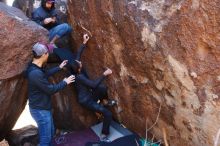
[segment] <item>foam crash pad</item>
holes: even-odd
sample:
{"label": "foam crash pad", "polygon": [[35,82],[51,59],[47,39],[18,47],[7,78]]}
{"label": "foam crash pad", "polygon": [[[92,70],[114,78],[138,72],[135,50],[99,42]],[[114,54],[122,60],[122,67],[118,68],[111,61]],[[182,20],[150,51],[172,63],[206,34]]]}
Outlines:
{"label": "foam crash pad", "polygon": [[[93,126],[87,129],[80,131],[76,131],[63,135],[55,137],[52,142],[54,146],[84,146],[89,144],[91,145],[96,144],[100,144],[99,137],[101,133],[103,123],[99,123],[99,124]],[[128,136],[131,136],[135,134],[133,133],[126,128],[119,124],[115,122],[112,122],[110,128],[110,133],[109,138],[112,142],[113,143],[117,143],[118,141],[123,143],[124,141],[125,143],[127,142],[132,144],[132,142],[136,144],[136,140],[132,139],[129,139],[132,141],[127,141],[129,140]]]}

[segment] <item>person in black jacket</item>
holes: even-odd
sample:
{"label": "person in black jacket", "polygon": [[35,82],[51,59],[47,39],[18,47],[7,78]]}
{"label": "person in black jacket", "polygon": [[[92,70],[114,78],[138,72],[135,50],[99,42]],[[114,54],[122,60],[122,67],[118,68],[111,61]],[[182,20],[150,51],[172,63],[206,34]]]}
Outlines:
{"label": "person in black jacket", "polygon": [[[107,88],[105,85],[101,84],[104,79],[109,75],[112,74],[112,70],[110,69],[106,69],[106,71],[98,78],[94,80],[92,80],[86,75],[82,72],[82,64],[81,62],[76,60],[72,67],[76,75],[76,80],[74,84],[77,91],[78,102],[83,106],[93,111],[103,114],[104,118],[102,132],[100,136],[100,140],[103,141],[109,142],[108,136],[109,134],[109,130],[112,119],[112,114],[107,108],[97,102],[100,100],[102,100],[107,99],[108,95],[107,94]],[[112,100],[110,100],[108,101],[112,103],[110,105],[112,106],[116,104],[116,101]]]}
{"label": "person in black jacket", "polygon": [[55,0],[42,0],[41,2],[41,6],[35,10],[32,14],[32,20],[34,21],[45,28],[49,31],[49,39],[51,44],[55,44],[56,41],[63,36],[68,34],[72,32],[72,29],[70,25],[66,23],[61,24],[60,21],[60,19],[58,15],[56,10],[55,9],[55,4],[54,6]]}
{"label": "person in black jacket", "polygon": [[48,59],[49,54],[46,45],[40,43],[36,43],[32,48],[34,57],[32,62],[28,65],[26,72],[26,76],[28,80],[28,92],[29,106],[30,112],[32,116],[36,122],[38,126],[40,143],[40,146],[48,146],[51,144],[51,140],[55,133],[52,115],[51,110],[51,98],[50,96],[63,89],[69,84],[75,81],[75,76],[72,75],[57,84],[53,84],[48,81],[48,78],[62,69],[67,63],[67,61],[63,61],[58,67],[53,68],[49,70],[45,70],[44,67]]}

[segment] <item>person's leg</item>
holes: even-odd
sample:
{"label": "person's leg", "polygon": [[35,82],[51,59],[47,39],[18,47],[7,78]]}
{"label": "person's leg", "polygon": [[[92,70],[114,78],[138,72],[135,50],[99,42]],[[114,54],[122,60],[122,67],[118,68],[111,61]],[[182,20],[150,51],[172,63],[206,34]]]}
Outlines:
{"label": "person's leg", "polygon": [[31,109],[30,107],[30,112],[32,117],[33,117],[36,122],[38,126],[39,135],[40,143],[39,145],[42,146],[50,146],[52,137],[53,136],[52,133],[51,116],[51,112],[46,110],[41,110]]}
{"label": "person's leg", "polygon": [[51,127],[51,133],[52,139],[55,135],[55,128],[53,118],[52,113],[50,113]]}
{"label": "person's leg", "polygon": [[112,114],[108,109],[103,106],[92,100],[89,101],[85,103],[83,103],[83,107],[84,106],[89,109],[96,112],[103,114],[104,117],[102,130],[102,134],[109,135],[109,130],[112,119]]}
{"label": "person's leg", "polygon": [[69,24],[65,23],[61,24],[53,28],[49,31],[49,39],[51,43],[55,43],[57,40],[63,36],[68,34],[72,32],[72,28]]}
{"label": "person's leg", "polygon": [[74,52],[73,54],[69,49],[65,48],[54,48],[53,53],[54,51],[54,55],[55,54],[59,57],[61,61],[68,60],[68,64],[72,64],[75,60],[74,58],[75,58]]}

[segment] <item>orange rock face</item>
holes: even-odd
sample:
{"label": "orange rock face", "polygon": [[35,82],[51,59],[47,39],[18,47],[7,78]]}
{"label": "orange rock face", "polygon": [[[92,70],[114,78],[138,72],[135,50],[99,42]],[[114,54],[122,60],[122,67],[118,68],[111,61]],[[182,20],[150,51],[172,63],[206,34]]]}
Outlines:
{"label": "orange rock face", "polygon": [[146,124],[150,127],[155,121],[160,106],[161,104],[161,110],[158,123],[149,131],[155,135],[157,139],[162,139],[162,128],[166,128],[168,142],[173,146],[206,146],[213,145],[215,137],[220,126],[220,105],[219,101],[220,81],[219,71],[220,49],[220,11],[220,0],[149,0],[114,0],[102,0],[98,1],[90,0],[69,0],[68,8],[70,16],[69,21],[73,26],[75,30],[73,37],[74,42],[81,42],[81,35],[86,32],[93,36],[89,43],[89,48],[85,51],[83,62],[93,77],[97,77],[103,71],[102,67],[108,66],[113,69],[114,73],[107,81],[110,97],[119,100],[119,107],[114,109],[115,117],[129,128],[139,133],[140,135],[145,136]]}

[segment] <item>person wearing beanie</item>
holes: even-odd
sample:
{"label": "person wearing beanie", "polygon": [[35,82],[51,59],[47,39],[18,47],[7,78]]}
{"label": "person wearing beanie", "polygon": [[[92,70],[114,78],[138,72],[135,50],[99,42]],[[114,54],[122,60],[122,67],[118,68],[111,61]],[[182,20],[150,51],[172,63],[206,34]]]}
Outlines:
{"label": "person wearing beanie", "polygon": [[28,91],[29,107],[31,115],[36,122],[38,127],[39,135],[39,145],[42,146],[47,146],[51,145],[51,141],[53,136],[54,136],[55,132],[51,109],[52,109],[51,104],[51,96],[57,92],[63,89],[69,84],[73,83],[75,80],[75,76],[73,75],[63,79],[63,80],[56,84],[53,84],[48,81],[48,78],[53,75],[59,71],[67,64],[66,60],[62,62],[59,66],[48,70],[44,69],[47,62],[49,54],[46,45],[40,43],[36,43],[33,47],[32,49],[33,53],[33,58],[32,62],[30,62],[26,70],[25,74],[28,81]]}
{"label": "person wearing beanie", "polygon": [[32,20],[34,21],[45,28],[49,31],[49,39],[51,44],[55,44],[59,38],[60,38],[72,32],[72,28],[69,24],[65,23],[60,24],[60,19],[57,12],[55,8],[55,0],[41,0],[41,6],[35,10],[32,14]]}

